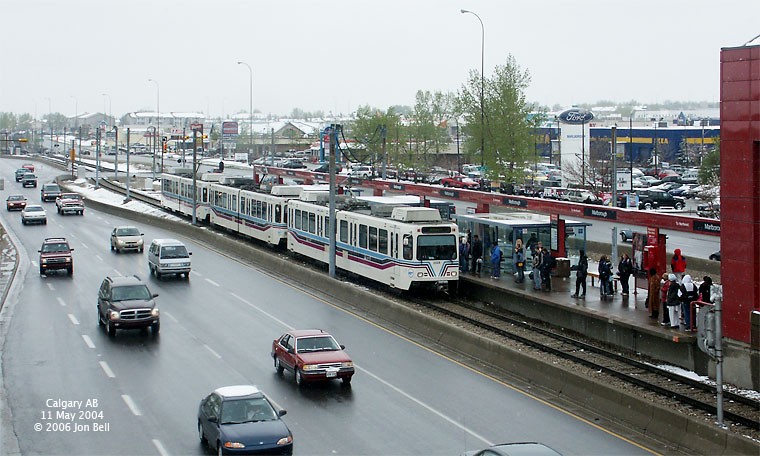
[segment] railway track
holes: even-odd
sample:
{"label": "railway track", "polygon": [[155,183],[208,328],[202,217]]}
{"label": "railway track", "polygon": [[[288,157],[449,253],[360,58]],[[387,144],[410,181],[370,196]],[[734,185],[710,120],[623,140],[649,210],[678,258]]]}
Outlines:
{"label": "railway track", "polygon": [[[662,369],[651,363],[637,359],[637,354],[626,354],[611,350],[537,323],[528,322],[523,318],[488,308],[484,305],[464,302],[436,302],[415,298],[411,302],[444,316],[471,325],[474,329],[510,339],[521,344],[610,376],[642,390],[715,416],[717,412],[715,387],[687,377]],[[724,391],[724,419],[728,422],[746,427],[756,433],[760,429],[760,401],[728,391]]]}

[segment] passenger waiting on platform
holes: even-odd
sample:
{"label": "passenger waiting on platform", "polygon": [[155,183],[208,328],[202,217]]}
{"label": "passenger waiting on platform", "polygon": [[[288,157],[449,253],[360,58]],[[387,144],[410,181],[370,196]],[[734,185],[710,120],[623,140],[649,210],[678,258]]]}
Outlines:
{"label": "passenger waiting on platform", "polygon": [[491,259],[492,273],[491,278],[495,280],[500,279],[500,265],[502,258],[502,253],[497,241],[494,241],[492,247],[490,259]]}
{"label": "passenger waiting on platform", "polygon": [[661,299],[660,292],[661,282],[661,278],[657,273],[655,268],[649,268],[648,285],[647,306],[649,309],[649,314],[650,318],[658,319]]}
{"label": "passenger waiting on platform", "polygon": [[675,249],[674,254],[671,260],[671,268],[672,272],[676,275],[679,285],[686,270],[687,264],[686,258],[682,254],[680,249]]}
{"label": "passenger waiting on platform", "polygon": [[661,282],[660,290],[661,300],[661,307],[663,315],[663,320],[660,324],[663,326],[670,326],[670,314],[667,305],[667,295],[671,284],[668,274],[663,274]]}
{"label": "passenger waiting on platform", "polygon": [[471,270],[473,274],[477,274],[478,276],[481,274],[483,258],[483,244],[479,237],[476,233],[473,238],[473,242],[470,249],[472,261],[471,266]]}
{"label": "passenger waiting on platform", "polygon": [[629,279],[633,271],[633,263],[631,259],[627,253],[623,253],[623,254],[618,266],[618,271],[619,279],[622,289],[622,296],[629,296]]}
{"label": "passenger waiting on platform", "polygon": [[699,294],[697,286],[693,283],[690,274],[685,274],[680,286],[679,295],[681,299],[681,307],[684,324],[686,332],[690,332],[693,330],[691,318],[691,302],[699,300]]}
{"label": "passenger waiting on platform", "polygon": [[556,260],[548,249],[544,248],[543,249],[541,264],[541,269],[540,267],[542,282],[542,289],[545,291],[551,291],[551,275],[552,271],[556,266]]}
{"label": "passenger waiting on platform", "polygon": [[600,282],[600,292],[603,297],[608,296],[612,296],[612,266],[610,261],[606,255],[603,255],[600,259],[598,267],[598,270]]}
{"label": "passenger waiting on platform", "polygon": [[515,281],[518,283],[523,283],[525,275],[524,273],[525,267],[525,254],[522,243],[522,239],[517,239],[515,243],[514,256],[513,254],[514,264],[515,270],[517,274]]}
{"label": "passenger waiting on platform", "polygon": [[711,288],[713,284],[711,277],[707,276],[703,276],[703,281],[700,285],[698,290],[700,296],[700,300],[704,302],[712,302],[711,295]]}
{"label": "passenger waiting on platform", "polygon": [[668,288],[666,305],[668,309],[670,325],[670,328],[679,328],[679,312],[681,305],[681,300],[679,296],[680,287],[677,281],[677,276],[671,272],[668,276],[669,285]]}
{"label": "passenger waiting on platform", "polygon": [[464,273],[468,272],[468,259],[470,251],[470,245],[465,236],[462,236],[460,240],[459,251],[459,258],[460,272]]}
{"label": "passenger waiting on platform", "polygon": [[535,253],[535,250],[538,243],[538,240],[536,236],[536,233],[531,233],[531,234],[526,244],[526,249],[531,252],[530,253],[532,257]]}
{"label": "passenger waiting on platform", "polygon": [[532,262],[532,270],[534,285],[534,290],[541,290],[542,279],[541,278],[541,266],[542,262],[543,250],[542,244],[539,240],[537,243],[533,253]]}
{"label": "passenger waiting on platform", "polygon": [[[575,292],[571,297],[578,298],[585,298],[586,290],[586,279],[588,271],[588,258],[585,254],[585,250],[580,250],[580,255],[577,266],[575,266],[576,270],[576,279]],[[582,294],[579,295],[579,292],[582,287]]]}

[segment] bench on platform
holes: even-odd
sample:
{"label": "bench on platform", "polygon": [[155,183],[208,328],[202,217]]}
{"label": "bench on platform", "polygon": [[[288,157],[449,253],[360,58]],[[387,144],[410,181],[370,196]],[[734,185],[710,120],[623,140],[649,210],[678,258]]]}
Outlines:
{"label": "bench on platform", "polygon": [[[599,273],[597,272],[588,271],[587,274],[591,279],[591,286],[594,287],[595,285],[595,279],[599,279]],[[619,277],[617,274],[613,274],[612,277],[614,291],[617,292]],[[600,282],[600,287],[601,285],[601,280],[599,280]]]}

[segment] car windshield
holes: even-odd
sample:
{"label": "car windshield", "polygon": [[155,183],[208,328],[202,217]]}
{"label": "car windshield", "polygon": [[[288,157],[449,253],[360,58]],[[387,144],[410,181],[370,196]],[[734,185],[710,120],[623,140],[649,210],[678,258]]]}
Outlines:
{"label": "car windshield", "polygon": [[76,193],[64,193],[66,194],[62,194],[61,197],[66,199],[81,200],[81,195],[80,195]]}
{"label": "car windshield", "polygon": [[417,260],[452,260],[456,259],[457,253],[457,246],[456,237],[452,235],[425,235],[417,237]]}
{"label": "car windshield", "polygon": [[161,248],[161,258],[165,259],[178,258],[186,258],[189,256],[185,246],[166,246]]}
{"label": "car windshield", "polygon": [[43,245],[42,250],[43,253],[55,253],[68,252],[70,249],[67,243],[48,243]]}
{"label": "car windshield", "polygon": [[27,213],[32,212],[42,212],[44,211],[42,207],[40,206],[28,206],[27,205],[26,210]]}
{"label": "car windshield", "polygon": [[10,201],[19,201],[24,200],[24,196],[18,195],[12,195],[8,197],[9,202]]}
{"label": "car windshield", "polygon": [[122,228],[117,228],[116,233],[117,236],[140,236],[140,232],[137,228],[133,227],[126,227]]}
{"label": "car windshield", "polygon": [[44,191],[49,192],[56,192],[60,191],[60,188],[56,185],[48,185],[44,186]]}
{"label": "car windshield", "polygon": [[128,286],[124,286],[114,287],[112,290],[112,301],[139,300],[148,300],[152,297],[146,285],[130,285]]}
{"label": "car windshield", "polygon": [[269,403],[262,397],[250,398],[224,401],[222,406],[220,424],[237,424],[249,422],[268,421],[278,419],[277,415]]}
{"label": "car windshield", "polygon": [[319,351],[336,351],[341,349],[340,347],[331,336],[317,336],[313,337],[305,337],[297,339],[296,346],[296,351],[299,353],[303,353]]}

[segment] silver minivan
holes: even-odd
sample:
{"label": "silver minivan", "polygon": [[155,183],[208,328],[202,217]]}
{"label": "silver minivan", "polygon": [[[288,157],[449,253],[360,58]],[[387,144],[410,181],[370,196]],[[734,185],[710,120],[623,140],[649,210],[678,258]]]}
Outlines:
{"label": "silver minivan", "polygon": [[148,260],[150,272],[160,279],[163,275],[170,274],[184,275],[185,279],[189,279],[189,275],[191,270],[191,264],[190,255],[192,254],[181,241],[174,239],[154,239],[151,243],[148,252]]}

